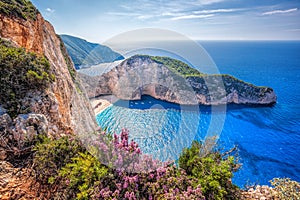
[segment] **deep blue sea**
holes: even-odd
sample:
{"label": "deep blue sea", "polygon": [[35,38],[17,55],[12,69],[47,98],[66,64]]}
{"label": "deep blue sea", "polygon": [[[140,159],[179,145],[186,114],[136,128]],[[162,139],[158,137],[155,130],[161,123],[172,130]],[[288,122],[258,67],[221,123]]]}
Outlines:
{"label": "deep blue sea", "polygon": [[210,107],[200,107],[200,109],[193,107],[184,107],[157,100],[147,96],[140,101],[119,101],[98,115],[97,120],[101,127],[105,127],[109,130],[118,132],[123,128],[127,128],[130,132],[130,137],[138,142],[143,152],[148,153],[163,160],[176,159],[183,148],[190,145],[192,140],[202,140],[210,128],[219,123],[223,124],[219,142],[219,146],[229,149],[235,145],[239,147],[239,155],[242,166],[233,179],[234,183],[242,187],[250,183],[269,184],[269,180],[275,177],[289,177],[300,182],[300,42],[291,41],[285,42],[269,41],[265,42],[216,41],[212,42],[200,42],[215,62],[220,72],[226,74],[230,74],[238,78],[256,85],[272,87],[277,93],[278,103],[271,107],[228,106],[226,112],[220,111],[212,112]]}

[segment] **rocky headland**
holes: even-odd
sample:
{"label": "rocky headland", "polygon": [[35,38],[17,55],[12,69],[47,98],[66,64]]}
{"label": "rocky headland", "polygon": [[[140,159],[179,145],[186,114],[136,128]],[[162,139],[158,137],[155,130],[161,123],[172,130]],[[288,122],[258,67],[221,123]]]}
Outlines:
{"label": "rocky headland", "polygon": [[[62,42],[55,32],[51,24],[44,20],[36,8],[28,0],[0,0],[0,81],[0,199],[87,199],[91,192],[101,194],[93,184],[103,182],[100,189],[105,189],[104,194],[110,184],[117,180],[125,180],[124,185],[140,178],[131,177],[123,178],[118,171],[116,180],[110,171],[90,154],[75,142],[75,137],[66,137],[63,141],[64,136],[77,136],[95,131],[96,127],[95,117],[84,90],[86,86],[89,98],[109,94],[113,94],[119,98],[126,99],[138,99],[147,94],[159,99],[182,104],[201,104],[208,105],[230,103],[270,105],[276,102],[276,95],[271,88],[254,86],[227,75],[206,75],[194,70],[183,63],[169,58],[142,56],[135,56],[126,60],[110,71],[98,77],[84,77],[85,81],[83,86]],[[273,189],[268,187],[260,187],[241,194],[247,199],[275,199]],[[78,170],[73,177],[79,184],[74,187],[70,183],[70,175],[65,179],[61,176],[57,176],[63,166],[78,166]],[[189,179],[178,178],[179,171],[175,171],[176,175],[167,180],[185,180],[179,184],[175,183],[180,187],[186,184]],[[103,101],[95,101],[94,108],[101,110],[110,103]],[[88,189],[84,196],[78,196],[77,186],[81,189]],[[37,145],[39,135],[43,135],[45,142],[41,145]],[[121,141],[128,147],[128,138]],[[191,186],[183,190],[192,191]],[[109,192],[106,199],[112,199]],[[230,178],[225,184],[231,184]],[[132,141],[129,145],[137,146]],[[145,192],[152,188],[147,186]],[[77,170],[66,170],[73,173]],[[75,158],[83,162],[77,163]]]}
{"label": "rocky headland", "polygon": [[276,103],[276,95],[271,87],[259,87],[235,78],[229,75],[210,75],[202,73],[182,62],[171,58],[154,56],[140,55],[136,55],[127,59],[108,72],[101,75],[92,77],[82,74],[80,74],[88,94],[90,98],[113,94],[120,99],[127,100],[140,100],[142,95],[149,95],[157,99],[163,100],[174,103],[188,105],[194,105],[199,104],[204,105],[239,104],[271,105]]}

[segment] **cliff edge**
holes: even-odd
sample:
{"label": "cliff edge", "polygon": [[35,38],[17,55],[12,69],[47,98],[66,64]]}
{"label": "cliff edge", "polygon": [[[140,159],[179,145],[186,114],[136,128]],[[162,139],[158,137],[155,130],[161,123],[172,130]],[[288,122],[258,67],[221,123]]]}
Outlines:
{"label": "cliff edge", "polygon": [[30,112],[45,115],[49,125],[49,135],[61,135],[69,133],[83,134],[94,131],[96,126],[94,115],[78,78],[74,67],[59,36],[57,36],[51,24],[44,20],[40,13],[34,7],[29,1],[16,1],[1,1],[0,10],[0,37],[5,40],[9,41],[17,47],[21,47],[25,48],[27,52],[32,52],[38,55],[46,57],[50,64],[50,72],[55,76],[55,80],[51,84],[47,90],[37,92],[37,90],[31,94],[27,94],[22,104],[26,106]]}
{"label": "cliff edge", "polygon": [[205,105],[217,105],[234,103],[235,104],[249,104],[270,105],[276,103],[276,95],[271,87],[259,87],[237,79],[229,75],[210,75],[202,73],[182,62],[168,57],[164,57],[141,55],[136,55],[127,59],[110,71],[100,76],[92,77],[84,75],[80,75],[84,81],[88,94],[89,98],[105,95],[113,94],[120,99],[127,100],[134,100],[141,99],[141,95],[149,95],[155,98],[178,104],[189,105],[194,105],[198,104]]}

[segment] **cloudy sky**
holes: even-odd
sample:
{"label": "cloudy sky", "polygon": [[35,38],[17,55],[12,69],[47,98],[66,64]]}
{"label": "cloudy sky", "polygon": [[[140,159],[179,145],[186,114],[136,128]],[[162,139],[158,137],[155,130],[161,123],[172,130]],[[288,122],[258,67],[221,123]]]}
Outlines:
{"label": "cloudy sky", "polygon": [[300,0],[195,0],[100,0],[32,0],[33,4],[37,7],[46,19],[52,23],[59,34],[69,34],[81,37],[94,42],[103,42],[112,37],[126,31],[143,28],[160,28],[167,29],[178,32],[196,40],[300,40]]}

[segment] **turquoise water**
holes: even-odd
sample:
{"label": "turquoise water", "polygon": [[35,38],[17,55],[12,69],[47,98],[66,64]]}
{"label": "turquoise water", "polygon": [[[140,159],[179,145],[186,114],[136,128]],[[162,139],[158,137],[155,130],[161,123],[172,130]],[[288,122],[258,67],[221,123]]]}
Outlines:
{"label": "turquoise water", "polygon": [[183,147],[189,146],[192,140],[200,140],[204,138],[208,130],[223,123],[223,119],[225,118],[220,137],[219,144],[226,148],[238,145],[240,161],[243,165],[240,171],[236,173],[233,181],[241,187],[248,183],[268,184],[269,180],[275,177],[289,177],[300,182],[300,80],[300,42],[200,42],[214,60],[221,73],[230,74],[245,81],[258,85],[264,85],[272,87],[278,96],[278,103],[272,107],[250,107],[229,105],[225,113],[222,109],[212,112],[210,107],[185,107],[157,100],[146,96],[140,101],[119,101],[98,115],[97,120],[101,127],[106,127],[111,131],[119,132],[123,128],[127,128],[130,132],[130,137],[138,142],[143,152],[148,153],[163,160],[176,159]]}

